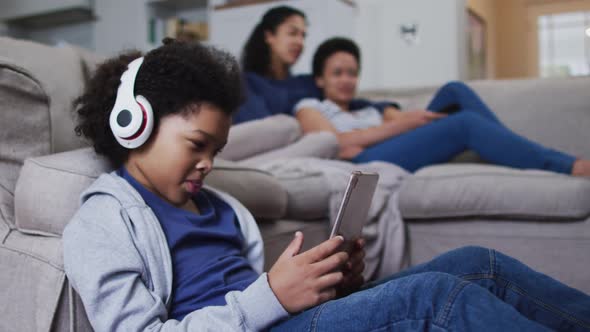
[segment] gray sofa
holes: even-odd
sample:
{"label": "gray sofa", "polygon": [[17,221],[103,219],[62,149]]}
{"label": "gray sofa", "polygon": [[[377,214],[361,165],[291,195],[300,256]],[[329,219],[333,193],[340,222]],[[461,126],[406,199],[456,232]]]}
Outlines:
{"label": "gray sofa", "polygon": [[[79,298],[70,287],[63,271],[60,234],[77,207],[79,193],[101,173],[112,169],[107,161],[95,154],[73,135],[70,100],[78,94],[99,58],[70,46],[59,49],[0,37],[0,215],[0,327],[0,331],[91,331]],[[590,292],[590,225],[590,181],[538,171],[519,171],[477,164],[447,164],[423,169],[407,179],[400,194],[400,208],[406,220],[408,241],[407,256],[410,264],[416,264],[444,251],[467,244],[484,245],[505,251],[538,269],[586,292]],[[307,248],[327,237],[328,194],[317,184],[311,192],[306,185],[311,180],[285,182],[255,167],[266,160],[299,156],[334,157],[337,150],[335,137],[325,133],[304,137],[293,118],[277,117],[233,127],[230,133],[230,141],[206,183],[232,194],[248,207],[258,220],[264,238],[267,269],[298,229],[305,233]],[[589,157],[590,97],[585,97],[590,85],[590,79],[575,80],[484,82],[473,84],[512,128],[542,143]],[[410,107],[425,103],[432,91],[426,90],[401,96],[402,103]],[[321,184],[330,178],[310,179]]]}
{"label": "gray sofa", "polygon": [[[400,195],[399,205],[408,229],[408,254],[411,265],[423,262],[442,252],[467,244],[478,245],[495,248],[520,259],[529,265],[569,285],[590,293],[590,180],[539,171],[524,171],[473,163],[479,161],[476,155],[467,153],[454,160],[463,164],[449,164],[427,167],[419,170],[406,181]],[[473,82],[469,84],[489,105],[502,121],[518,133],[545,146],[558,149],[580,157],[590,158],[590,78],[572,78],[568,79],[540,79]],[[365,96],[374,98],[394,98],[406,108],[425,108],[437,87],[432,87],[400,93],[374,92]]]}

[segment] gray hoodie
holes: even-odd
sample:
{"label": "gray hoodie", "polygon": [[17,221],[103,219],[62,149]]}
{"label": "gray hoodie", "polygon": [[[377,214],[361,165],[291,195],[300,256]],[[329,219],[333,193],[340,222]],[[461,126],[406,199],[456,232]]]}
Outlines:
{"label": "gray hoodie", "polygon": [[[82,206],[65,229],[63,234],[65,271],[71,284],[80,296],[91,324],[96,331],[255,331],[266,329],[289,316],[270,288],[266,274],[262,273],[256,281],[243,291],[232,291],[225,295],[227,305],[206,307],[188,314],[180,321],[168,319],[168,310],[171,302],[172,284],[172,267],[170,254],[164,233],[154,213],[145,203],[138,192],[125,180],[113,172],[99,177],[81,196]],[[235,210],[244,238],[244,254],[257,272],[261,273],[263,265],[263,250],[261,236],[254,219],[244,206],[227,194],[207,188],[228,203]]]}

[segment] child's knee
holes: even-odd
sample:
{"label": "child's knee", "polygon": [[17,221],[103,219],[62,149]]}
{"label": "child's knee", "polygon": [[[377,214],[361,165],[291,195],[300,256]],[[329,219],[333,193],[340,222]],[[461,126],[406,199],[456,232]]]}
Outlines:
{"label": "child's knee", "polygon": [[398,318],[402,318],[405,316],[428,318],[433,318],[451,302],[468,288],[469,282],[462,279],[446,273],[436,272],[425,272],[394,280],[384,288],[385,293],[380,298],[381,305],[392,309],[392,315],[399,315]]}
{"label": "child's knee", "polygon": [[487,248],[478,246],[465,246],[458,248],[454,249],[446,253],[446,255],[450,255],[462,257],[466,260],[482,260],[480,259],[490,260],[491,250]]}
{"label": "child's knee", "polygon": [[493,269],[493,254],[492,250],[486,248],[475,246],[465,246],[447,252],[437,257],[433,261],[436,266],[443,267],[443,271],[459,276],[474,274],[489,274]]}
{"label": "child's knee", "polygon": [[406,298],[410,298],[429,303],[435,300],[444,298],[454,290],[459,285],[465,281],[450,274],[442,272],[424,272],[422,273],[414,274],[390,281],[384,285],[384,291],[393,295],[398,295],[403,294]]}

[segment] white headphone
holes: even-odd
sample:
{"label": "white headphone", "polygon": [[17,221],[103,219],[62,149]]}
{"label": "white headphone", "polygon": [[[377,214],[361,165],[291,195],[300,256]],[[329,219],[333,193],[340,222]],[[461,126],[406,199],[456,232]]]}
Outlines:
{"label": "white headphone", "polygon": [[124,147],[130,149],[134,149],[145,143],[149,137],[153,129],[154,119],[152,107],[146,98],[140,95],[134,97],[134,84],[139,69],[145,59],[141,57],[129,63],[127,70],[122,74],[117,93],[116,100],[110,115],[109,122],[110,127],[118,143]]}

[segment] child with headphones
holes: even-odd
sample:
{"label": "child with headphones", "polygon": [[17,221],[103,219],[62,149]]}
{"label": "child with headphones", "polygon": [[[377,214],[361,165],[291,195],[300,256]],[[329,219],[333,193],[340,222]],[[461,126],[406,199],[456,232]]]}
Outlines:
{"label": "child with headphones", "polygon": [[[547,291],[558,290],[562,296],[551,296],[548,300],[564,298],[580,308],[589,308],[587,297],[554,281],[538,281],[539,275],[532,271],[524,274],[522,265],[495,251],[481,248],[465,248],[448,253],[430,262],[349,295],[363,284],[363,242],[359,239],[350,253],[341,251],[342,237],[335,237],[305,252],[300,252],[304,237],[299,231],[268,273],[263,273],[263,253],[261,236],[253,217],[238,201],[227,194],[204,185],[203,180],[211,170],[215,156],[226,144],[232,113],[241,102],[241,79],[238,66],[230,55],[211,47],[165,39],[164,45],[142,56],[139,52],[126,53],[107,61],[100,66],[81,97],[76,100],[79,123],[76,132],[90,139],[96,151],[110,158],[116,170],[100,176],[81,196],[82,205],[63,233],[65,271],[71,284],[80,296],[92,327],[97,331],[258,331],[262,330],[291,331],[315,329],[324,331],[371,330],[389,327],[400,329],[510,330],[539,330],[545,327],[526,318],[485,288],[452,275],[464,275],[469,270],[477,270],[475,276],[487,276],[485,270],[504,273],[498,280],[503,282],[510,271],[517,270],[519,279],[534,280]],[[488,266],[492,256],[494,266]],[[447,269],[447,273],[433,272]]]}

